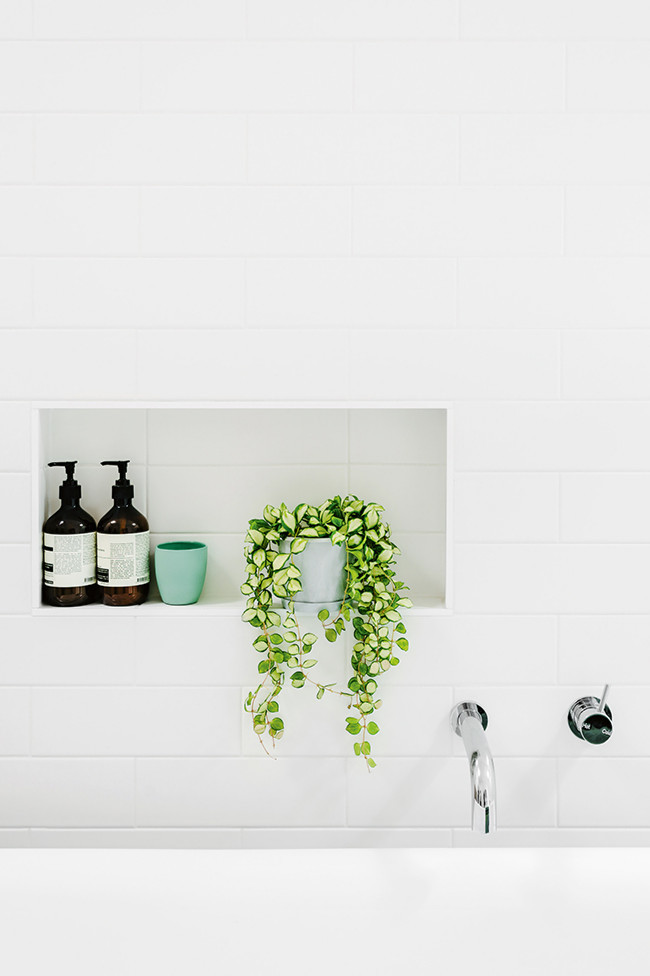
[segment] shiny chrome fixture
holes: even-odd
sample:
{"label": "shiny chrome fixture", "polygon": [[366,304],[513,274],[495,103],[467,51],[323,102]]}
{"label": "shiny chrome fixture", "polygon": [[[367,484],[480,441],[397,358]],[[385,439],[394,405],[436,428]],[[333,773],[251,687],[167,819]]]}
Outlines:
{"label": "shiny chrome fixture", "polygon": [[609,691],[609,685],[605,685],[601,697],[586,696],[575,701],[568,712],[567,719],[570,728],[574,735],[592,744],[602,744],[608,741],[613,731],[613,720],[612,713],[606,702]]}
{"label": "shiny chrome fixture", "polygon": [[488,722],[488,715],[481,706],[473,702],[461,702],[455,706],[450,715],[451,725],[454,732],[462,738],[469,761],[471,793],[471,825],[474,832],[484,834],[493,833],[496,829],[496,785],[494,764],[485,733]]}

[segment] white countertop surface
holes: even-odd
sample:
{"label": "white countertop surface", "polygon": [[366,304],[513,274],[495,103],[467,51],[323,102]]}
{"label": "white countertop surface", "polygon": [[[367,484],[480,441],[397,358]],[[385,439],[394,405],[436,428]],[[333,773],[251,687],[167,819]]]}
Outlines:
{"label": "white countertop surface", "polygon": [[469,972],[499,976],[576,976],[586,969],[613,974],[644,971],[650,915],[650,849],[594,849],[186,851],[68,850],[5,850],[0,852],[0,971],[10,976],[227,976],[298,976],[327,974],[383,976],[444,976]]}

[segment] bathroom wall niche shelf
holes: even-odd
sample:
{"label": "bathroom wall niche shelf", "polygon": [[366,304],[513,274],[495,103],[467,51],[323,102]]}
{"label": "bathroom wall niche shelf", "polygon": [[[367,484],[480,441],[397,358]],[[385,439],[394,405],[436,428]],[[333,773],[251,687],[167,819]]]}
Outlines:
{"label": "bathroom wall niche shelf", "polygon": [[[290,505],[348,493],[383,503],[401,554],[399,573],[410,585],[414,606],[406,615],[449,614],[451,606],[451,411],[448,404],[437,402],[348,401],[204,402],[55,402],[32,403],[32,613],[38,615],[239,616],[245,605],[238,588],[244,577],[243,540],[249,519],[261,513],[266,503],[285,501]],[[48,460],[76,459],[84,509],[97,516],[110,504],[111,477],[98,461],[115,456],[130,458],[136,505],[150,520],[152,548],[161,541],[190,538],[208,542],[209,562],[205,591],[198,604],[176,608],[162,603],[153,584],[149,602],[132,608],[110,608],[98,604],[67,609],[41,605],[41,529],[45,517],[58,507],[57,485]]]}

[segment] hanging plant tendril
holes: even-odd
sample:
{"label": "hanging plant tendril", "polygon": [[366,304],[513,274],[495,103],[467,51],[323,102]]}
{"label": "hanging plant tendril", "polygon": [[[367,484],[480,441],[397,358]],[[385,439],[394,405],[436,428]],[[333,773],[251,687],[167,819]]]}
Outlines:
{"label": "hanging plant tendril", "polygon": [[[288,680],[294,688],[313,687],[319,700],[327,693],[343,697],[347,704],[346,730],[354,737],[353,752],[364,759],[369,769],[375,766],[369,738],[380,730],[373,716],[382,704],[377,692],[381,675],[400,662],[395,650],[406,651],[408,646],[401,610],[413,605],[402,593],[409,588],[396,578],[395,563],[399,550],[390,537],[390,526],[380,518],[383,507],[348,494],[343,500],[339,495],[317,507],[303,503],[290,511],[286,505],[265,507],[263,517],[250,520],[245,542],[247,577],[240,589],[247,599],[242,618],[259,632],[252,645],[262,657],[257,666],[263,680],[247,697],[244,708],[252,715],[253,728],[266,752],[282,737],[285,728],[278,699]],[[326,641],[335,642],[351,623],[354,639],[350,661],[352,674],[344,690],[314,679],[316,633],[301,631],[294,602],[302,588],[301,573],[293,557],[304,550],[310,539],[329,538],[333,544],[346,547],[346,582],[341,608],[332,619],[327,607],[318,611],[318,620]],[[276,604],[279,600],[285,600],[284,622]],[[289,552],[280,552],[280,543],[290,539]]]}

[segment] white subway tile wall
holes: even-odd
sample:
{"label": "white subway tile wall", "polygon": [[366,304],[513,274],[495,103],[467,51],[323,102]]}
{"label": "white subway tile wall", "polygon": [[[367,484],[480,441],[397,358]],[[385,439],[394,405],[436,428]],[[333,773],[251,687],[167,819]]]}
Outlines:
{"label": "white subway tile wall", "polygon": [[[0,17],[0,846],[224,846],[471,845],[466,761],[446,722],[452,702],[473,695],[488,709],[500,791],[498,844],[650,844],[650,743],[640,720],[650,689],[650,289],[650,8],[644,0],[438,0],[229,0],[117,0],[106,6],[77,0],[3,0]],[[387,678],[373,776],[354,758],[333,702],[294,697],[288,730],[272,761],[261,752],[241,706],[257,674],[247,628],[235,616],[31,616],[30,403],[40,401],[114,401],[113,416],[79,413],[52,430],[50,452],[78,458],[86,503],[99,513],[111,480],[96,470],[97,451],[134,458],[134,480],[160,541],[190,533],[210,544],[208,596],[235,594],[241,578],[241,524],[290,477],[296,496],[344,489],[383,492],[416,597],[445,585],[445,543],[451,547],[452,614],[408,617],[411,648]],[[445,499],[446,430],[427,428],[421,411],[388,412],[380,428],[372,412],[312,411],[308,426],[294,409],[259,413],[255,431],[236,413],[216,431],[209,411],[195,410],[191,433],[179,411],[128,413],[121,401],[208,401],[449,401],[450,499]],[[573,699],[598,690],[610,680],[615,735],[600,751],[576,741],[565,724]],[[190,511],[178,502],[188,478],[198,488]],[[444,539],[445,504],[452,510],[452,539]],[[327,665],[341,678],[343,651]]]}

